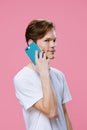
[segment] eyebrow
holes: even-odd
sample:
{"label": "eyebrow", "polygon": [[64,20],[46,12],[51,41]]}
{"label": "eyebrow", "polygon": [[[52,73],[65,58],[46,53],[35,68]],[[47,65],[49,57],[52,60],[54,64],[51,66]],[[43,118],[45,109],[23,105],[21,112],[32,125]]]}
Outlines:
{"label": "eyebrow", "polygon": [[56,40],[56,36],[55,38],[46,37],[48,38],[43,39],[46,40]]}

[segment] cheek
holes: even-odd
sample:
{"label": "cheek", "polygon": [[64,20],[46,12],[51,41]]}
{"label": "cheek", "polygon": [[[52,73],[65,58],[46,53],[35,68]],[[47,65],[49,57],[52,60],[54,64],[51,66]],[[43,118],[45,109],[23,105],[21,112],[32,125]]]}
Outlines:
{"label": "cheek", "polygon": [[50,48],[46,45],[42,45],[41,48],[42,51],[47,52],[47,50]]}
{"label": "cheek", "polygon": [[49,49],[49,45],[48,47],[47,42],[46,44],[39,41],[37,41],[37,44],[42,51],[47,52],[47,50]]}

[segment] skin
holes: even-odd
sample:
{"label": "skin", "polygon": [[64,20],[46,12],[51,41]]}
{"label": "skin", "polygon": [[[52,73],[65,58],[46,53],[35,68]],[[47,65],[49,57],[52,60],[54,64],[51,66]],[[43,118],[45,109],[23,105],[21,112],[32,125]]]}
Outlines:
{"label": "skin", "polygon": [[[40,54],[40,58],[38,58],[38,54],[36,51],[35,57],[36,63],[35,67],[34,64],[31,63],[27,66],[33,69],[39,73],[42,85],[43,94],[43,98],[38,101],[38,102],[34,104],[34,107],[43,113],[51,119],[54,118],[58,118],[58,112],[57,107],[58,103],[53,89],[52,90],[52,86],[49,74],[50,64],[50,60],[55,58],[56,45],[55,41],[56,43],[56,34],[54,29],[53,29],[48,32],[47,33],[43,38],[37,40],[37,44],[42,51]],[[64,113],[67,126],[67,130],[72,130],[72,127],[70,119],[66,108],[65,104],[62,105]],[[44,55],[41,53],[44,52]]]}
{"label": "skin", "polygon": [[49,58],[47,59],[54,59],[55,55],[56,47],[56,42],[55,44],[56,40],[56,34],[54,29],[53,29],[47,33],[42,39],[37,40],[37,44],[43,52],[45,52],[47,57]]}

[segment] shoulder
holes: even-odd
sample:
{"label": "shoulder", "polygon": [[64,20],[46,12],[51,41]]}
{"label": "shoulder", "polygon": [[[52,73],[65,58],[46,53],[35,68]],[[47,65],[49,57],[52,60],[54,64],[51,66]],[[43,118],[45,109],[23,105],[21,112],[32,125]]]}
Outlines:
{"label": "shoulder", "polygon": [[16,73],[14,77],[14,79],[17,79],[18,77],[18,79],[26,75],[27,74],[26,67],[24,67]]}
{"label": "shoulder", "polygon": [[20,70],[19,70],[13,78],[13,79],[16,84],[16,82],[20,82],[27,81],[28,79],[28,82],[30,78],[31,80],[33,77],[32,69],[31,71],[28,67],[24,67]]}
{"label": "shoulder", "polygon": [[51,70],[56,74],[60,76],[63,76],[65,74],[60,70],[56,68],[52,67],[51,66]]}
{"label": "shoulder", "polygon": [[59,78],[63,80],[64,76],[64,73],[60,70],[56,68],[51,67],[52,72]]}

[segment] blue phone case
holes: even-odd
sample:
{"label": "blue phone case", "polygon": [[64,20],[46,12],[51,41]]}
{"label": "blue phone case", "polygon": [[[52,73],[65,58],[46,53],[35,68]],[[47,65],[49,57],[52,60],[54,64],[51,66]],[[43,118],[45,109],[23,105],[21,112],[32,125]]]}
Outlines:
{"label": "blue phone case", "polygon": [[25,51],[26,53],[29,57],[33,63],[35,65],[36,65],[35,58],[35,51],[38,51],[38,57],[39,57],[41,50],[40,49],[35,42],[32,42],[29,46],[25,48]]}

